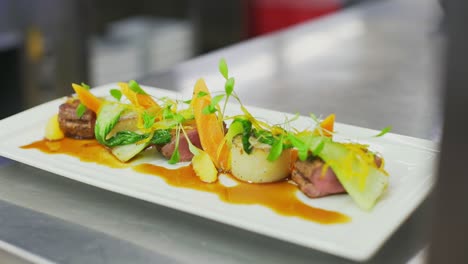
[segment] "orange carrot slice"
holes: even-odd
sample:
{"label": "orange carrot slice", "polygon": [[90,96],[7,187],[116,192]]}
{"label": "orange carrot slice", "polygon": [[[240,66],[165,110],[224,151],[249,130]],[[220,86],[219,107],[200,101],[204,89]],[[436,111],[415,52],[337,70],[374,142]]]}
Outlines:
{"label": "orange carrot slice", "polygon": [[[332,137],[332,134],[334,130],[335,114],[331,114],[325,118],[320,124],[321,129],[322,127],[322,132],[323,136],[330,137]],[[316,130],[315,129],[314,134],[319,135],[320,133]]]}
{"label": "orange carrot slice", "polygon": [[[204,80],[200,78],[195,84],[192,103],[196,125],[199,135],[201,144],[203,149],[211,158],[218,169],[225,171],[229,171],[230,167],[230,163],[229,159],[230,155],[229,147],[224,142],[224,129],[220,121],[215,113],[207,114],[203,114],[203,109],[211,104],[211,96]],[[203,97],[199,95],[204,94]]]}
{"label": "orange carrot slice", "polygon": [[123,94],[127,97],[132,104],[137,106],[141,106],[146,109],[151,108],[155,109],[155,111],[159,110],[160,108],[159,104],[153,100],[153,99],[150,95],[144,94],[138,94],[134,92],[134,91],[130,89],[127,83],[119,83],[119,85]]}
{"label": "orange carrot slice", "polygon": [[88,90],[81,86],[73,83],[72,86],[74,90],[78,96],[80,102],[93,112],[98,113],[99,109],[101,106],[103,102],[104,101],[100,99],[94,95]]}

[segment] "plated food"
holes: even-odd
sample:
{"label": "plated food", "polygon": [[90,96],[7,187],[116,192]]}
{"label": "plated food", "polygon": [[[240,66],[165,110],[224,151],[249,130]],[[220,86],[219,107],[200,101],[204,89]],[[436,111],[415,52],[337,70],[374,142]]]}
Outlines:
{"label": "plated food", "polygon": [[[46,127],[45,140],[41,146],[45,146],[47,142],[66,142],[70,145],[76,144],[83,148],[93,148],[93,154],[114,158],[113,165],[131,166],[131,162],[150,149],[158,152],[171,164],[190,162],[189,166],[183,167],[184,182],[180,187],[195,186],[200,190],[214,192],[219,185],[219,175],[231,175],[242,188],[251,190],[259,200],[262,192],[267,193],[274,189],[279,189],[272,196],[286,195],[280,189],[288,189],[289,194],[284,197],[295,203],[294,190],[298,190],[311,199],[338,194],[348,194],[362,210],[371,210],[385,191],[390,177],[384,168],[384,158],[365,145],[352,141],[340,142],[333,140],[335,115],[330,115],[321,121],[312,114],[311,119],[316,125],[303,131],[293,127],[294,118],[279,124],[272,124],[254,117],[242,103],[234,90],[235,79],[229,75],[225,61],[221,60],[219,66],[220,73],[226,79],[224,92],[212,95],[202,78],[195,83],[192,98],[185,100],[150,96],[137,82],[119,83],[119,88],[111,89],[108,97],[96,97],[87,85],[72,84],[77,95],[68,98],[59,108],[57,114],[51,117]],[[138,164],[134,169],[146,173],[150,171],[163,177],[170,183],[173,172]],[[239,114],[226,116],[226,105],[230,99],[239,102]],[[40,148],[37,142],[23,148]],[[55,146],[55,154],[65,148]],[[345,222],[346,217],[339,216],[339,222]],[[385,129],[376,136],[384,135],[389,129]],[[302,216],[296,212],[288,215]]]}

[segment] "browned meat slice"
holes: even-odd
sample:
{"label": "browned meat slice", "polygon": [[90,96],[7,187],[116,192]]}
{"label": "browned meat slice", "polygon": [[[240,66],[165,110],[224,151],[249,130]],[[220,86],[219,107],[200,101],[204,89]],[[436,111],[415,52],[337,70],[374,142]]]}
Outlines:
{"label": "browned meat slice", "polygon": [[326,168],[326,171],[322,172],[325,164],[322,160],[317,158],[311,161],[301,161],[299,160],[295,162],[293,171],[292,172],[292,180],[297,183],[300,189],[303,193],[309,197],[314,198],[325,196],[333,194],[344,193],[345,191],[342,185],[338,180],[335,174],[331,168]]}
{"label": "browned meat slice", "polygon": [[96,118],[95,113],[88,109],[86,111],[80,118],[76,114],[76,110],[81,101],[76,99],[72,100],[72,99],[59,106],[59,112],[58,116],[59,124],[61,129],[64,133],[66,137],[81,139],[90,139],[94,138],[94,129]]}
{"label": "browned meat slice", "polygon": [[[179,137],[179,145],[178,147],[180,155],[180,161],[191,161],[193,154],[190,152],[187,141],[182,132]],[[176,141],[176,137],[174,136],[170,143],[169,143],[165,145],[160,148],[160,153],[161,151],[162,155],[169,159],[172,155],[175,149]],[[187,131],[186,130],[187,136],[192,144],[201,149],[201,145],[198,132],[196,129],[192,129]]]}

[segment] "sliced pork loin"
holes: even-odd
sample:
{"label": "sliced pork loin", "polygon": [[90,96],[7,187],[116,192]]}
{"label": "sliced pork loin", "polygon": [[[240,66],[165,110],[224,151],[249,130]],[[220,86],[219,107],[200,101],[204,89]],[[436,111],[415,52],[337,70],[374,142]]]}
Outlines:
{"label": "sliced pork loin", "polygon": [[80,118],[76,114],[76,110],[80,102],[78,99],[69,99],[67,102],[59,106],[58,120],[59,122],[60,128],[64,133],[66,137],[81,139],[90,139],[94,138],[94,129],[95,125],[96,117],[95,113],[88,109],[85,112]]}
{"label": "sliced pork loin", "polygon": [[[180,132],[179,139],[179,146],[178,146],[180,157],[180,162],[187,161],[191,161],[193,156],[194,155],[190,152],[187,140],[184,134]],[[175,150],[176,140],[176,136],[174,136],[171,141],[171,142],[165,145],[158,147],[163,156],[169,160]],[[197,147],[201,149],[201,145],[199,135],[197,129],[186,130],[187,136],[192,144]]]}
{"label": "sliced pork loin", "polygon": [[325,196],[333,194],[344,193],[345,191],[342,185],[338,180],[333,171],[329,166],[324,173],[323,171],[325,164],[321,159],[317,158],[316,159],[303,161],[299,160],[295,162],[293,171],[291,175],[294,182],[297,183],[300,189],[303,193],[309,197],[314,198]]}

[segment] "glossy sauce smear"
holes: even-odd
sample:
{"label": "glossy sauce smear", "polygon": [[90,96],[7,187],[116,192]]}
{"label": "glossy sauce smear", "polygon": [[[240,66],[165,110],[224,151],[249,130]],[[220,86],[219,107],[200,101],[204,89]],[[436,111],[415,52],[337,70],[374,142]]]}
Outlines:
{"label": "glossy sauce smear", "polygon": [[237,185],[229,187],[218,182],[210,184],[206,183],[200,181],[192,169],[191,165],[174,170],[146,163],[134,166],[120,162],[103,146],[98,143],[94,140],[77,140],[66,138],[62,140],[53,142],[45,140],[37,141],[21,147],[25,149],[37,149],[50,154],[65,154],[74,156],[85,162],[92,162],[111,167],[116,168],[132,167],[136,172],[148,174],[162,178],[169,185],[182,188],[187,188],[216,194],[222,201],[233,204],[256,205],[261,205],[269,208],[280,215],[298,217],[308,220],[324,224],[328,224],[345,223],[350,221],[349,217],[340,213],[312,207],[305,204],[298,199],[296,195],[298,189],[296,186],[285,181],[273,183],[255,184],[236,181]]}

